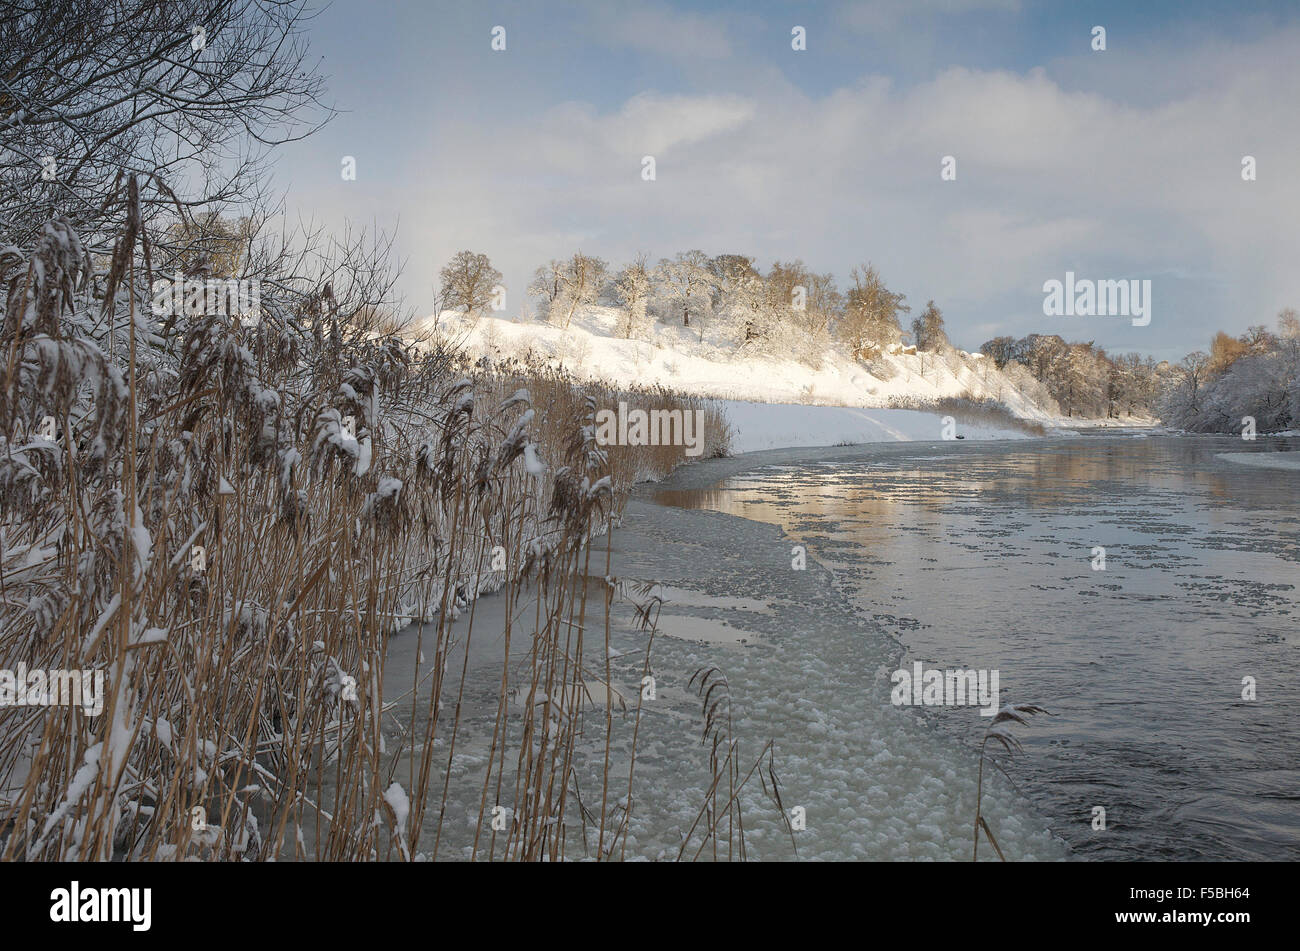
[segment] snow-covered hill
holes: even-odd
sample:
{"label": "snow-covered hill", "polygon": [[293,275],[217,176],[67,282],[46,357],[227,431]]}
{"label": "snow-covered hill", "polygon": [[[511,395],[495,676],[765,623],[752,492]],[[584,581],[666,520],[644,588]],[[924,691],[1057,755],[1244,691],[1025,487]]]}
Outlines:
{"label": "snow-covered hill", "polygon": [[956,350],[940,355],[894,344],[868,365],[836,349],[827,350],[819,368],[797,360],[746,352],[725,341],[698,338],[694,329],[654,322],[645,339],[625,339],[618,333],[625,315],[615,307],[589,306],[578,309],[567,329],[536,319],[504,318],[489,314],[470,318],[448,310],[411,328],[417,331],[433,331],[480,357],[526,359],[529,355],[562,365],[580,379],[602,379],[620,385],[661,385],[686,393],[725,400],[866,408],[921,408],[947,396],[999,401],[1016,417],[1050,427],[1078,427],[1080,419],[1065,420],[1044,388],[1018,365],[1001,372],[984,355]]}

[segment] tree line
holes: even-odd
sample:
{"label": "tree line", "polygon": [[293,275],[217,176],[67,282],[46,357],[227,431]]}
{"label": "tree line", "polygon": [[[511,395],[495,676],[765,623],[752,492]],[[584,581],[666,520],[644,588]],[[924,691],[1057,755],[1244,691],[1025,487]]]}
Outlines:
{"label": "tree line", "polygon": [[1093,342],[1068,342],[1058,335],[1031,334],[1019,339],[1008,336],[995,337],[981,345],[980,350],[1001,370],[1013,363],[1019,364],[1045,386],[1064,414],[1069,416],[1118,418],[1151,414],[1171,374],[1169,364],[1135,352],[1112,356]]}
{"label": "tree line", "polygon": [[[613,268],[604,259],[579,252],[538,267],[527,289],[528,296],[539,303],[540,317],[566,329],[581,306],[604,304],[622,309],[618,332],[625,338],[644,336],[655,322],[679,324],[703,340],[706,333],[752,351],[791,354],[813,362],[838,342],[860,359],[874,358],[888,345],[915,340],[919,349],[936,350],[949,346],[941,310],[931,300],[905,331],[903,322],[910,309],[903,294],[891,290],[870,262],[852,269],[849,286],[841,290],[832,274],[815,271],[801,260],[777,261],[764,271],[752,256],[730,253],[712,255],[695,248],[653,262],[643,253],[621,268]],[[439,308],[472,314],[484,312],[492,306],[503,278],[484,254],[461,250],[440,270]]]}
{"label": "tree line", "polygon": [[1209,352],[1198,350],[1186,356],[1174,371],[1172,384],[1163,392],[1160,403],[1161,418],[1170,425],[1193,432],[1277,432],[1300,428],[1300,314],[1288,307],[1277,315],[1275,332],[1262,325],[1253,325],[1237,338],[1220,331],[1212,340]]}

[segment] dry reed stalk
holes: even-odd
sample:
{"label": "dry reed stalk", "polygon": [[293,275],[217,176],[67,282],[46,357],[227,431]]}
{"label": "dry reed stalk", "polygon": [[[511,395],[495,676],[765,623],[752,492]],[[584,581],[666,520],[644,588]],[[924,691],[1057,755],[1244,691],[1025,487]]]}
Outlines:
{"label": "dry reed stalk", "polygon": [[978,845],[980,830],[984,831],[1000,859],[1005,862],[1005,857],[982,813],[982,778],[987,745],[991,741],[997,741],[1009,755],[1024,750],[1016,736],[1004,724],[1019,723],[1025,726],[1028,722],[1024,717],[1042,713],[1050,715],[1045,709],[1032,704],[1004,705],[994,716],[980,745],[980,757],[977,784],[977,796],[974,825],[972,861],[978,861]]}
{"label": "dry reed stalk", "polygon": [[[613,530],[631,482],[684,462],[683,447],[597,447],[591,434],[593,408],[631,398],[665,409],[698,405],[663,391],[632,394],[572,380],[542,367],[479,368],[435,347],[415,347],[349,322],[360,306],[322,281],[264,298],[265,316],[255,328],[199,314],[152,325],[141,307],[154,276],[151,261],[137,269],[137,249],[146,239],[126,181],[128,213],[105,296],[69,227],[54,222],[5,290],[0,331],[6,356],[0,401],[0,666],[109,670],[109,699],[100,718],[70,708],[8,707],[0,710],[0,859],[415,859],[426,834],[434,858],[444,846],[449,804],[472,789],[480,805],[470,855],[560,861],[587,823],[576,771],[586,705],[604,695],[597,856],[626,848],[641,705],[632,728],[631,763],[616,749],[609,590],[601,612],[587,610],[592,538]],[[485,769],[457,779],[471,641],[477,636],[476,598],[494,588],[506,604],[505,647]],[[416,664],[408,696],[384,697],[389,635],[409,623],[420,624],[418,653],[429,647],[433,665]],[[740,839],[739,772],[727,758],[723,811]],[[604,643],[603,689],[589,690],[584,651]],[[611,807],[610,771],[628,768],[627,806]],[[708,405],[713,451],[725,451],[726,422]],[[46,414],[58,421],[56,443],[26,436]],[[446,681],[452,648],[467,650],[454,691]],[[484,829],[496,804],[512,813],[506,829]],[[396,755],[386,751],[385,724],[401,729]],[[457,642],[451,621],[467,609],[468,625]],[[516,720],[509,700],[516,685],[526,700]],[[491,564],[497,545],[506,553],[504,571]],[[389,798],[400,775],[410,796]]]}

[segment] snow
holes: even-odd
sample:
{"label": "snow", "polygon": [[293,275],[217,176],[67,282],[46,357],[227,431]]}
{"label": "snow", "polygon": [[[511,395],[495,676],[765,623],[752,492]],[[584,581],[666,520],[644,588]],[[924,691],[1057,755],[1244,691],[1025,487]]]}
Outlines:
{"label": "snow", "polygon": [[602,380],[619,386],[665,387],[688,394],[725,400],[874,408],[931,402],[948,396],[1000,401],[1017,417],[1051,426],[1076,424],[1039,407],[1029,393],[980,354],[956,350],[944,356],[894,344],[869,367],[835,348],[825,353],[821,367],[760,353],[738,352],[733,343],[706,335],[702,342],[692,328],[655,323],[651,340],[625,339],[618,335],[623,311],[614,307],[587,306],[577,309],[567,329],[539,320],[509,319],[488,314],[471,318],[450,310],[419,322],[413,330],[434,330],[471,353],[497,359],[537,357],[562,365],[579,379]]}
{"label": "snow", "polygon": [[143,575],[147,569],[152,555],[152,538],[150,532],[145,528],[143,515],[136,505],[134,523],[130,529],[132,544],[136,554],[136,568],[137,578]]}
{"label": "snow", "polygon": [[44,841],[56,827],[68,815],[69,811],[81,798],[89,788],[98,775],[104,745],[101,741],[88,748],[85,753],[83,763],[71,781],[62,802],[48,818],[37,841],[29,851],[33,854],[37,852]]}
{"label": "snow", "polygon": [[148,726],[152,723],[154,733],[160,742],[166,747],[171,748],[174,740],[174,732],[171,723],[165,718],[160,716],[150,722],[150,718],[145,718],[144,723],[147,731]]}
{"label": "snow", "polygon": [[545,466],[537,455],[535,444],[530,442],[525,444],[524,451],[524,459],[526,471],[537,479],[543,479],[546,470]]}
{"label": "snow", "polygon": [[409,799],[399,782],[393,782],[384,793],[385,802],[392,808],[396,819],[396,826],[399,830],[405,828],[410,809]]}
{"label": "snow", "polygon": [[170,631],[166,628],[150,628],[135,635],[132,642],[135,646],[140,646],[161,643],[165,642],[168,638]]}
{"label": "snow", "polygon": [[95,624],[82,643],[82,655],[88,654],[93,647],[97,644],[102,632],[115,615],[121,603],[121,593],[117,592],[113,597],[100,615]]}
{"label": "snow", "polygon": [[358,457],[354,467],[354,474],[359,477],[364,475],[369,471],[372,456],[371,441],[368,436],[359,441],[359,446]]}
{"label": "snow", "polygon": [[[731,446],[733,454],[780,448],[797,448],[897,441],[936,441],[943,438],[943,417],[938,413],[911,410],[838,407],[723,401],[722,405],[733,431]],[[955,434],[966,439],[1028,439],[1026,432],[992,427],[956,424]]]}
{"label": "snow", "polygon": [[1300,470],[1300,451],[1290,451],[1262,452],[1237,452],[1216,454],[1216,458],[1237,464],[1260,468],[1265,468],[1291,470]]}
{"label": "snow", "polygon": [[[525,388],[520,388],[509,398],[501,404],[500,409],[503,410],[518,404],[529,404],[531,401],[531,396],[529,390]],[[527,418],[531,418],[531,413],[529,413]]]}

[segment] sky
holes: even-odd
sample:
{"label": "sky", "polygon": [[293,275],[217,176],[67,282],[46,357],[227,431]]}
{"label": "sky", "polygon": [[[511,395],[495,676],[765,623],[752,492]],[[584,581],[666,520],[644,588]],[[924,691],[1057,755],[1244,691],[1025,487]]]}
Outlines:
{"label": "sky", "polygon": [[[1091,3],[1020,0],[881,0],[877,2],[670,2],[666,0],[379,2],[336,0],[305,26],[338,116],[316,135],[283,148],[274,176],[291,216],[341,229],[344,222],[395,233],[405,304],[418,315],[432,313],[438,268],[461,248],[486,253],[504,276],[509,314],[519,313],[534,268],[579,250],[621,266],[641,251],[654,260],[688,249],[751,255],[761,267],[797,258],[846,284],[851,267],[871,261],[917,312],[933,298],[956,345],[972,350],[992,336],[1050,333],[1168,360],[1207,346],[1214,332],[1273,322],[1278,309],[1300,305],[1300,69],[1300,4],[1153,0]],[[1151,321],[1141,327],[1122,317],[1045,316],[1043,284],[1067,273],[1092,280],[1151,280]],[[356,180],[342,180],[343,156],[356,159]],[[956,159],[955,181],[940,177],[945,155]],[[1242,180],[1244,156],[1255,158],[1256,180]],[[495,26],[505,27],[505,51],[491,49]],[[806,50],[791,49],[795,26],[805,28]],[[655,180],[641,177],[646,155],[655,157]],[[1096,26],[1105,27],[1105,51],[1093,50]]]}

